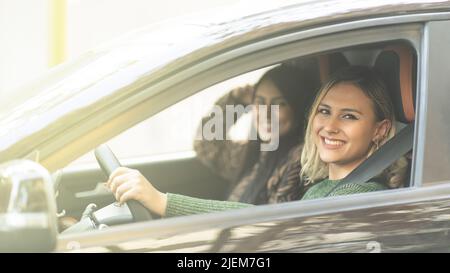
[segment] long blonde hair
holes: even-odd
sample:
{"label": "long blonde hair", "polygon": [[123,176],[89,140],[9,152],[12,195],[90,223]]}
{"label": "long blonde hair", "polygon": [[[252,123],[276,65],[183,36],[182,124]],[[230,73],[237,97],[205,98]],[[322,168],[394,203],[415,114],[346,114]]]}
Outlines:
{"label": "long blonde hair", "polygon": [[354,85],[363,91],[366,96],[373,102],[375,115],[378,122],[386,119],[390,121],[391,125],[387,133],[385,138],[378,143],[374,143],[367,156],[370,156],[377,147],[382,145],[395,135],[395,119],[394,108],[385,85],[379,76],[370,68],[362,66],[350,66],[339,71],[333,75],[323,86],[318,93],[310,109],[305,135],[304,144],[301,156],[301,162],[302,168],[300,175],[307,184],[317,182],[328,177],[328,165],[320,159],[318,151],[314,141],[314,133],[312,129],[313,121],[318,110],[318,106],[331,88],[340,83],[349,83]]}

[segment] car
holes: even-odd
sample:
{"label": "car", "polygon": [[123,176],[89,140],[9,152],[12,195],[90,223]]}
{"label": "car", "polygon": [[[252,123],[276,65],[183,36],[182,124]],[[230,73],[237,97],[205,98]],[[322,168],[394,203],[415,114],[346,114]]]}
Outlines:
{"label": "car", "polygon": [[[0,131],[0,165],[1,220],[0,241],[4,251],[105,252],[450,252],[450,156],[449,123],[450,51],[450,1],[390,0],[366,1],[324,0],[302,2],[262,11],[235,11],[234,16],[219,14],[188,17],[140,30],[89,52],[77,59],[58,67],[1,102]],[[99,186],[106,178],[99,165],[71,166],[71,162],[139,123],[211,86],[280,63],[301,66],[323,80],[333,71],[344,65],[369,65],[377,67],[390,87],[402,130],[393,140],[397,141],[382,152],[378,159],[371,159],[361,174],[368,174],[381,161],[395,160],[410,150],[410,175],[404,186],[396,189],[311,200],[262,205],[242,209],[203,214],[143,221],[128,220],[96,230],[77,233],[57,233],[57,218],[63,215],[79,218],[87,205],[94,202],[98,207],[111,206],[115,198]],[[161,190],[212,199],[223,199],[227,185],[198,161],[192,151],[158,157],[118,158],[123,165],[138,169]],[[39,206],[19,203],[21,196],[36,197]],[[409,143],[402,152],[399,147],[401,143]]]}

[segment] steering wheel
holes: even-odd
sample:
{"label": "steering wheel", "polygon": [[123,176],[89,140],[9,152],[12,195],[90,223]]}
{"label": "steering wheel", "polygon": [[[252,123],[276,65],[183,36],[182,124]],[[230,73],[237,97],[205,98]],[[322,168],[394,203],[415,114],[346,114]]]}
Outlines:
{"label": "steering wheel", "polygon": [[[135,200],[130,200],[121,206],[116,202],[94,212],[93,213],[93,217],[98,224],[113,225],[135,222],[146,221],[153,219],[152,215],[148,209],[139,202]],[[107,145],[103,144],[95,149],[95,156],[101,168],[107,177],[117,168],[121,166],[121,164]]]}
{"label": "steering wheel", "polygon": [[[151,212],[139,202],[135,200],[130,200],[121,205],[116,202],[97,210],[95,204],[89,204],[85,210],[82,217],[79,222],[63,231],[62,233],[68,233],[90,231],[90,230],[101,229],[106,226],[116,225],[134,222],[147,221],[153,219]],[[122,166],[107,145],[104,144],[95,149],[95,156],[100,166],[107,177],[117,168]]]}

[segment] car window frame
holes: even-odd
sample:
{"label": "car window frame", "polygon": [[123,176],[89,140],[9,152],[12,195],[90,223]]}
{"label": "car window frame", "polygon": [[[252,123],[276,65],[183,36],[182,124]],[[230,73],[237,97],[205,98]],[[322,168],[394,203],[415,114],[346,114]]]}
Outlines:
{"label": "car window frame", "polygon": [[[248,61],[250,56],[243,57],[235,52],[229,53],[241,58],[231,62],[232,58],[211,70],[203,69],[194,77],[190,77],[190,81],[201,80],[194,85],[186,89],[183,95],[180,94],[180,99],[203,89],[216,82],[220,79],[236,76],[236,71],[232,69],[242,63],[243,67],[239,73],[243,73],[274,63],[274,58],[278,58],[277,62],[281,62],[280,55],[285,59],[323,52],[334,49],[365,44],[384,42],[398,40],[407,40],[414,46],[418,57],[418,85],[417,104],[422,105],[424,100],[423,96],[428,91],[423,86],[423,77],[421,71],[423,62],[426,62],[422,53],[423,33],[423,18],[430,19],[430,15],[417,15],[417,17],[407,15],[405,20],[415,22],[410,24],[401,24],[393,26],[406,31],[399,37],[397,32],[384,32],[384,25],[392,23],[392,18],[386,21],[381,20],[382,24],[368,28],[357,28],[346,31],[330,34],[325,37],[321,36],[280,45],[279,40],[276,44],[250,55],[254,59],[258,59],[258,63]],[[172,219],[163,219],[160,224],[154,223],[143,223],[139,224],[140,229],[148,226],[151,230],[155,225],[165,225],[179,223],[187,221],[192,224],[193,220],[205,221],[206,226],[212,218],[223,219],[233,219],[237,216],[241,217],[246,216],[242,221],[250,221],[256,217],[263,216],[264,212],[273,218],[282,211],[286,213],[282,215],[287,218],[286,214],[297,213],[300,205],[304,208],[311,204],[321,204],[313,211],[304,215],[319,215],[325,212],[318,207],[323,208],[332,204],[335,211],[344,210],[362,209],[367,206],[387,206],[393,203],[399,204],[409,202],[442,198],[450,193],[450,185],[438,185],[434,187],[420,188],[421,183],[414,181],[411,187],[407,188],[386,191],[366,193],[322,199],[290,202],[285,204],[266,205],[234,211],[220,212],[213,214],[177,217]],[[306,48],[304,44],[327,39],[330,43],[323,48]],[[413,168],[412,173],[416,180],[416,175],[421,166],[416,166],[415,162],[422,157],[416,149],[413,155]],[[137,228],[136,223],[112,228],[108,232],[128,230],[128,228]],[[182,85],[183,81],[168,88],[164,92],[174,92]],[[222,71],[211,78],[204,77],[202,70],[210,73]],[[416,123],[420,120],[423,110],[419,107],[416,113]],[[365,37],[362,42],[360,33],[371,33],[370,37]],[[278,50],[278,54],[267,54],[267,50]],[[201,77],[210,79],[209,83],[202,82]],[[259,59],[263,55],[270,55],[272,58]],[[410,33],[412,25],[418,32]],[[354,38],[343,39],[347,33]],[[417,145],[417,130],[414,144]],[[236,222],[229,222],[228,225],[236,225]],[[333,39],[338,35],[342,40]],[[250,209],[253,217],[248,217]],[[359,39],[357,43],[353,43],[355,39]],[[340,205],[335,205],[338,200]],[[194,230],[199,230],[198,225]],[[249,48],[243,50],[248,52]],[[368,203],[368,199],[373,201]],[[266,207],[270,205],[270,210]],[[180,232],[185,229],[181,228]]]}
{"label": "car window frame", "polygon": [[[427,22],[424,26],[424,38],[422,42],[423,52],[423,57],[421,60],[421,77],[420,88],[423,94],[417,104],[417,109],[423,113],[418,117],[419,121],[417,125],[419,129],[417,134],[417,138],[422,140],[415,145],[417,153],[421,156],[414,179],[420,182],[419,186],[429,186],[439,183],[447,183],[450,178],[450,172],[447,165],[441,164],[435,164],[436,155],[445,150],[442,141],[442,137],[446,132],[450,133],[450,127],[445,128],[443,125],[447,124],[444,119],[450,115],[450,111],[446,103],[450,98],[449,92],[442,92],[450,86],[449,78],[445,73],[448,69],[445,64],[450,63],[450,54],[442,54],[450,42],[450,35],[447,28],[450,27],[450,20],[444,21],[435,21]],[[450,148],[450,144],[446,146]]]}

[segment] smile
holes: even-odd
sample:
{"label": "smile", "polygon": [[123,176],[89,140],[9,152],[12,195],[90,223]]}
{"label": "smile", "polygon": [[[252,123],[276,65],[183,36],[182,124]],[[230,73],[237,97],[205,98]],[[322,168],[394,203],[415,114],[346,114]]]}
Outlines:
{"label": "smile", "polygon": [[345,142],[341,140],[331,139],[324,137],[321,136],[322,141],[325,147],[325,148],[332,149],[336,149],[342,147],[345,143]]}

